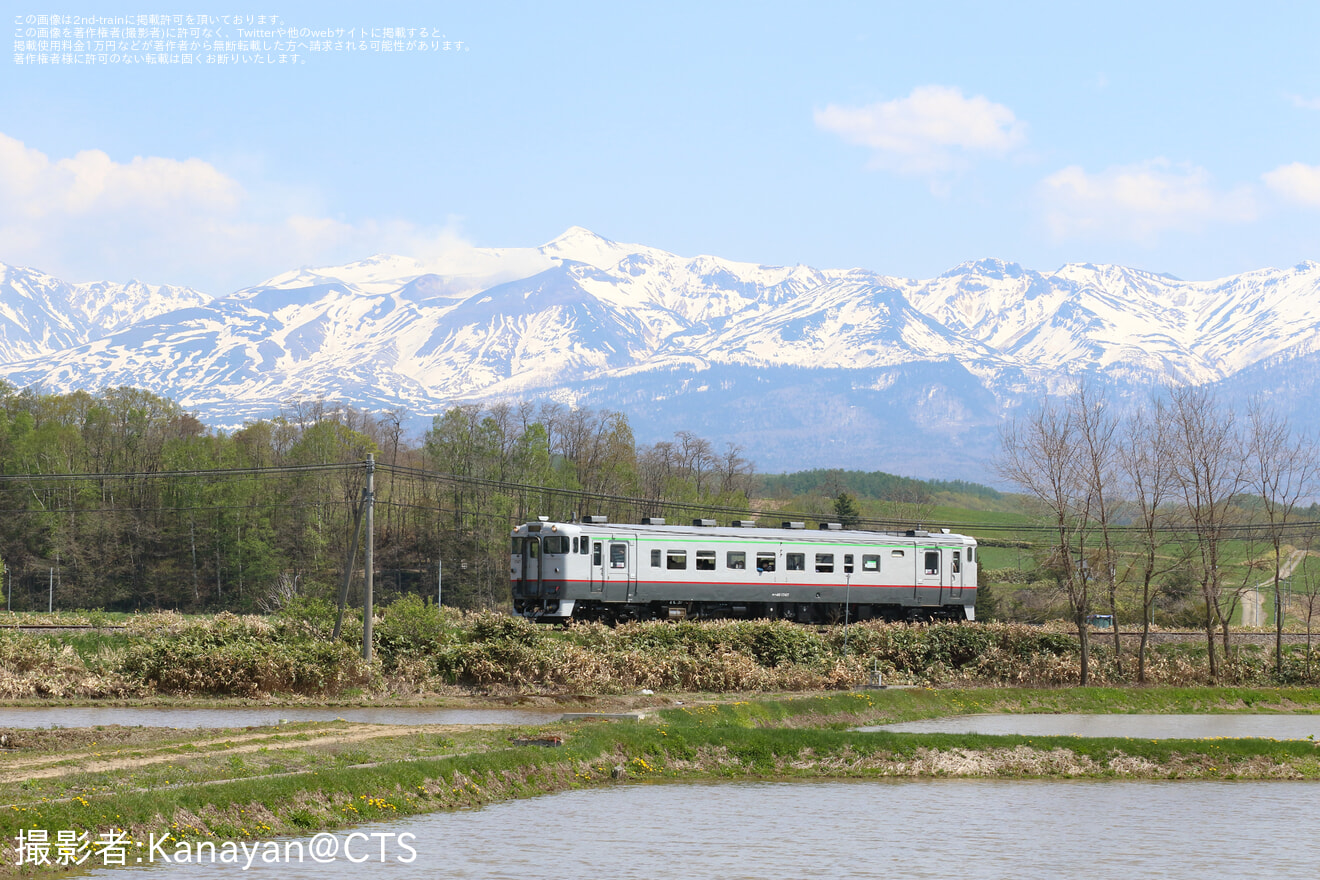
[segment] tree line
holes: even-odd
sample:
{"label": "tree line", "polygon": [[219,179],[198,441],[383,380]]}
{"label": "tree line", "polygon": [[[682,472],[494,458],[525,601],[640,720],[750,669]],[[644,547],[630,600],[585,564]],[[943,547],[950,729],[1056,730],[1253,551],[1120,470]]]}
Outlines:
{"label": "tree line", "polygon": [[[1142,621],[1137,680],[1144,680],[1152,607],[1164,592],[1190,585],[1198,597],[1212,679],[1232,656],[1230,624],[1245,601],[1251,601],[1249,620],[1261,617],[1248,591],[1265,583],[1275,609],[1275,674],[1283,672],[1284,580],[1309,557],[1315,532],[1313,500],[1319,490],[1316,441],[1299,433],[1258,398],[1241,414],[1224,405],[1209,389],[1191,387],[1169,388],[1124,411],[1095,387],[1081,385],[1066,396],[1049,399],[1007,421],[1002,429],[997,473],[1033,499],[1052,536],[1040,564],[1064,596],[1081,645],[1081,683],[1089,679],[1090,617],[1101,609],[1112,615],[1114,654],[1121,671],[1120,594],[1133,597]],[[1320,583],[1312,583],[1308,571],[1303,609],[1308,628],[1320,604]]]}
{"label": "tree line", "polygon": [[375,456],[376,584],[379,592],[435,594],[442,565],[445,604],[496,608],[508,599],[507,536],[511,526],[543,514],[557,519],[596,513],[633,521],[642,515],[709,516],[712,509],[746,512],[753,466],[733,444],[718,450],[711,442],[684,431],[667,441],[639,446],[623,413],[546,404],[455,405],[436,418],[419,442],[406,436],[407,412],[372,413],[319,400],[292,402],[276,417],[246,424],[236,431],[213,430],[173,402],[135,388],[48,395],[0,382],[0,553],[5,605],[15,610],[58,608],[221,610],[272,610],[292,595],[331,595],[343,569],[355,510],[364,486],[366,455]]}

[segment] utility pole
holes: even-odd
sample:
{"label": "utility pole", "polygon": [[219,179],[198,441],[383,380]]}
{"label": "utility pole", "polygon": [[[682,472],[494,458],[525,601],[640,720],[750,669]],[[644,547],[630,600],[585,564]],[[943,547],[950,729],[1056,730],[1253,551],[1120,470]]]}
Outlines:
{"label": "utility pole", "polygon": [[442,604],[442,559],[438,557],[437,560],[437,608],[439,609]]}
{"label": "utility pole", "polygon": [[54,578],[54,569],[50,568],[49,586],[49,590],[48,613],[53,613],[53,600]]}
{"label": "utility pole", "polygon": [[373,629],[372,625],[373,607],[374,525],[374,454],[368,453],[366,461],[366,480],[364,494],[365,511],[364,586],[364,625],[362,655],[364,660],[370,662],[372,658],[373,648]]}
{"label": "utility pole", "polygon": [[350,586],[355,568],[356,557],[363,516],[365,511],[366,488],[363,488],[361,500],[354,507],[354,515],[350,547],[345,562],[340,591],[336,620],[332,635],[332,641],[337,641],[340,636],[344,613],[347,605]]}

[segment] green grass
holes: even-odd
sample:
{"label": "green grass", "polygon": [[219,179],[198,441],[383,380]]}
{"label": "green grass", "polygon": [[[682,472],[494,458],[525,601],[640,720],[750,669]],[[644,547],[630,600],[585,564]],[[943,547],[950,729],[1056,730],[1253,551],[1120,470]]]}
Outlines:
{"label": "green grass", "polygon": [[[970,752],[983,756],[976,774],[1007,778],[1267,778],[1274,775],[1320,780],[1320,750],[1315,743],[1261,739],[1173,740],[857,732],[851,726],[978,712],[1320,712],[1320,689],[1098,688],[1059,690],[892,690],[693,705],[665,710],[644,723],[558,723],[545,726],[390,737],[326,752],[312,748],[225,755],[223,749],[180,750],[176,765],[11,784],[0,790],[0,835],[11,841],[20,828],[128,829],[136,840],[172,826],[181,836],[244,839],[296,834],[427,811],[458,809],[553,791],[613,784],[617,780],[775,779],[959,774]],[[523,734],[555,734],[564,740],[563,747],[516,746],[512,739]],[[308,736],[344,726],[311,724],[271,730],[272,735]],[[174,731],[159,744],[178,745]]]}

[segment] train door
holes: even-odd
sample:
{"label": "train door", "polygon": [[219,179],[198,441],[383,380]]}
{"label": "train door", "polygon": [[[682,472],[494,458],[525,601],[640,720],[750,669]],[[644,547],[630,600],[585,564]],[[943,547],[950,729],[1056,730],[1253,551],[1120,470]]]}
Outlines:
{"label": "train door", "polygon": [[959,549],[945,549],[944,553],[947,558],[949,567],[948,586],[948,599],[961,599],[964,580],[964,566],[963,551]]}
{"label": "train door", "polygon": [[598,537],[590,538],[584,536],[583,541],[588,542],[589,550],[589,588],[592,595],[604,593],[605,581],[604,559],[606,539]]}
{"label": "train door", "polygon": [[637,579],[636,540],[629,536],[617,536],[593,543],[593,564],[599,558],[597,569],[604,587],[606,602],[628,602],[633,600],[637,593]]}
{"label": "train door", "polygon": [[541,542],[539,537],[530,535],[522,541],[521,566],[521,591],[523,596],[542,596],[542,575],[540,561]]}
{"label": "train door", "polygon": [[947,560],[943,559],[944,553],[938,548],[919,548],[915,548],[916,580],[914,595],[917,604],[925,606],[937,606],[941,604],[943,588],[946,583]]}

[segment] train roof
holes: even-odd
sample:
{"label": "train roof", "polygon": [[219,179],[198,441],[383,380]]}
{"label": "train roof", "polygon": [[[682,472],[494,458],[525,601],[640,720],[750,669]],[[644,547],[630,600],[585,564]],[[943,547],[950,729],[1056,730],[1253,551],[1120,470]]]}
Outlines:
{"label": "train roof", "polygon": [[559,522],[540,521],[525,524],[516,528],[514,532],[578,534],[588,533],[625,532],[641,536],[686,538],[695,539],[705,537],[738,538],[758,540],[798,541],[852,543],[887,538],[975,543],[975,538],[942,530],[877,531],[839,528],[834,524],[827,528],[808,529],[805,525],[794,527],[770,527],[721,525],[684,525],[593,522]]}

